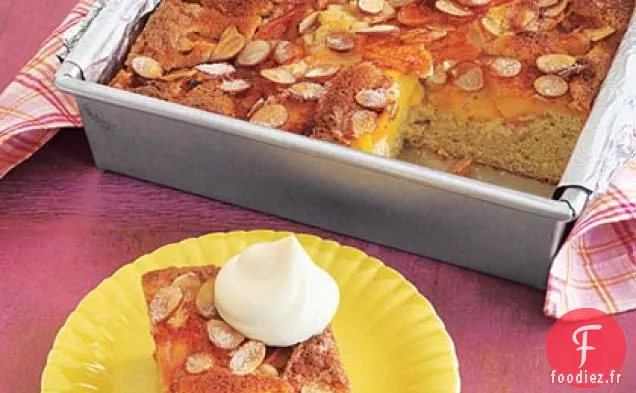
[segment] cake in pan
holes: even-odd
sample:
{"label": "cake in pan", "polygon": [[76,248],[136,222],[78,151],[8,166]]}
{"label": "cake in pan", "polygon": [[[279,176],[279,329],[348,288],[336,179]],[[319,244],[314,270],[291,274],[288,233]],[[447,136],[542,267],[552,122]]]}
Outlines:
{"label": "cake in pan", "polygon": [[182,104],[386,156],[397,158],[404,144],[465,162],[462,172],[473,162],[552,183],[559,181],[632,14],[634,0],[322,0],[308,1],[286,0],[202,0],[198,1],[163,0],[147,21],[110,86]]}

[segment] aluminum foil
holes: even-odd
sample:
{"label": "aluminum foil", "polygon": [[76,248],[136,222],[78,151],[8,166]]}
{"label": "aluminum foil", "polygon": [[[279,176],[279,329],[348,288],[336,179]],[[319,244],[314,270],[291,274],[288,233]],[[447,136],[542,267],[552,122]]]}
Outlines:
{"label": "aluminum foil", "polygon": [[[606,189],[615,170],[630,158],[636,156],[636,18],[633,19],[616,54],[611,68],[596,99],[590,115],[578,141],[567,168],[554,195],[561,195],[569,188],[584,189],[591,193],[601,193]],[[113,68],[120,65],[143,18],[153,10],[161,0],[96,0],[92,10],[83,21],[64,35],[64,47],[59,56],[67,61],[74,63],[81,69],[85,80],[99,82],[113,74]],[[537,183],[538,192],[528,191],[535,186],[529,185],[525,191],[545,196],[545,187]],[[507,185],[516,190],[515,181]],[[109,36],[107,40],[102,39],[104,35]]]}
{"label": "aluminum foil", "polygon": [[[136,36],[136,31],[140,26],[140,21],[157,7],[161,0],[97,0],[92,10],[82,22],[74,29],[66,34],[64,38],[65,49],[68,54],[62,53],[65,60],[73,63],[82,69],[85,80],[100,82],[102,78],[112,74],[112,67],[118,67],[131,45],[130,38]],[[105,35],[108,39],[102,39]]]}
{"label": "aluminum foil", "polygon": [[590,115],[582,132],[560,184],[559,188],[582,187],[593,193],[603,193],[607,188],[615,170],[625,164],[630,157],[636,156],[636,17],[632,17],[631,23],[614,58],[613,63],[595,101]]}

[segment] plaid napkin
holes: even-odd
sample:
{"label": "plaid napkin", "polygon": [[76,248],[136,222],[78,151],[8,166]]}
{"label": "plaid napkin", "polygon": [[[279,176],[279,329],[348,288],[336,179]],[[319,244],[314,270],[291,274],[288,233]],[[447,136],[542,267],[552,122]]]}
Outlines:
{"label": "plaid napkin", "polygon": [[[636,159],[632,159],[624,168],[619,169],[607,191],[595,197],[585,210],[553,264],[549,280],[544,311],[549,317],[558,317],[570,310],[582,307],[592,307],[611,313],[615,313],[636,308]],[[82,127],[76,103],[68,96],[55,90],[52,79],[60,63],[57,55],[69,41],[63,37],[76,37],[75,32],[85,27],[106,0],[82,0],[45,42],[34,58],[29,61],[8,87],[0,96],[0,178],[17,165],[27,159],[54,135],[61,127]]]}

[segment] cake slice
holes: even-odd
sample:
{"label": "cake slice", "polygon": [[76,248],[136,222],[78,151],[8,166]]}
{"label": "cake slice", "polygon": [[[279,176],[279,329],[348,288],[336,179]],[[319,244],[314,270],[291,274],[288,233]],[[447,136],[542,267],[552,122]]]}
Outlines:
{"label": "cake slice", "polygon": [[154,356],[158,366],[164,393],[171,393],[345,393],[350,392],[349,382],[340,360],[339,352],[331,328],[327,327],[321,334],[290,347],[269,347],[259,341],[247,339],[223,321],[214,307],[214,287],[219,268],[212,266],[182,268],[173,267],[147,273],[142,277],[142,288],[148,308],[151,330],[156,347]]}

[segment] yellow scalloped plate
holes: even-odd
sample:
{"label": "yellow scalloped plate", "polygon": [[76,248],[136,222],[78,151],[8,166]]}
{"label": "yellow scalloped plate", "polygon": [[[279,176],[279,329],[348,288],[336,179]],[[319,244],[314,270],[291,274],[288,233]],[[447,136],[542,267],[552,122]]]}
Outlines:
{"label": "yellow scalloped plate", "polygon": [[[341,304],[333,322],[333,327],[341,352],[345,368],[351,380],[354,393],[391,393],[460,392],[458,365],[453,343],[430,303],[398,273],[360,251],[309,235],[296,235],[316,263],[328,271],[338,282],[341,292]],[[84,298],[59,332],[48,358],[41,382],[42,392],[83,392],[150,393],[159,392],[158,375],[152,356],[154,345],[151,337],[140,282],[141,276],[146,272],[167,267],[209,264],[220,265],[252,243],[277,240],[290,234],[285,232],[254,231],[244,232],[217,233],[165,246],[123,267]]]}

